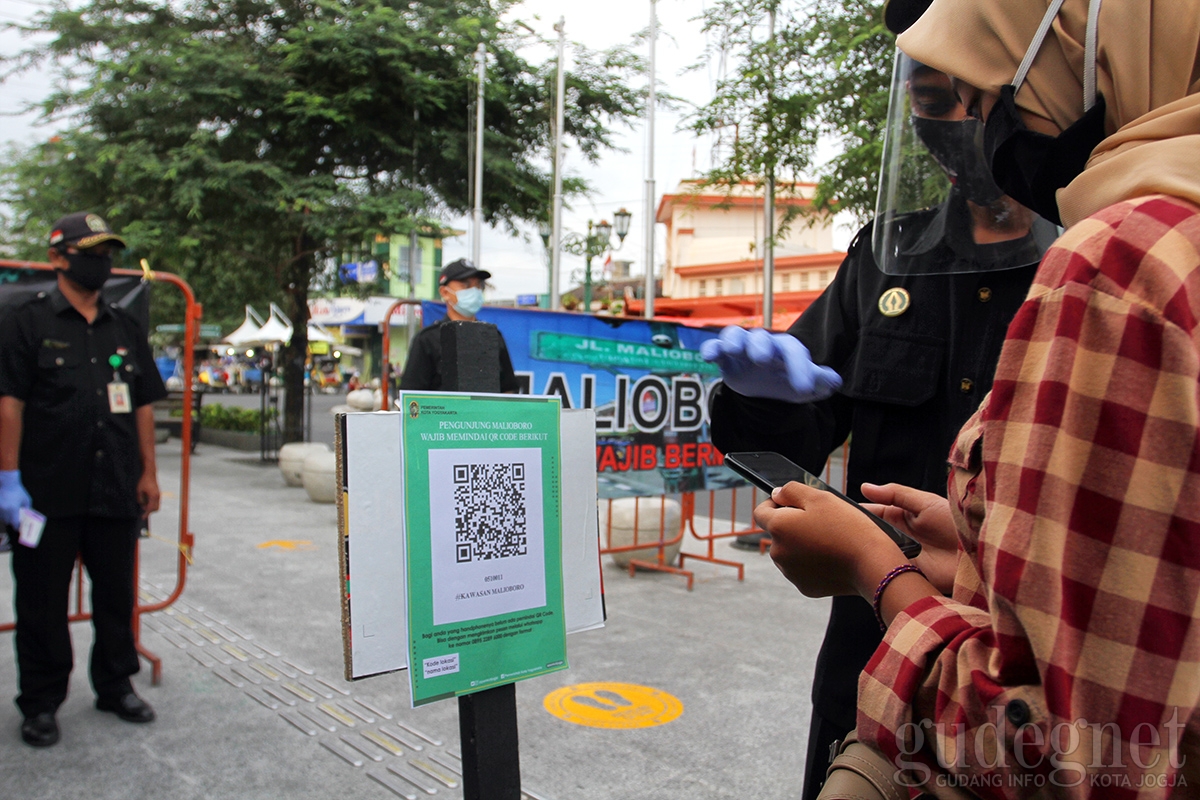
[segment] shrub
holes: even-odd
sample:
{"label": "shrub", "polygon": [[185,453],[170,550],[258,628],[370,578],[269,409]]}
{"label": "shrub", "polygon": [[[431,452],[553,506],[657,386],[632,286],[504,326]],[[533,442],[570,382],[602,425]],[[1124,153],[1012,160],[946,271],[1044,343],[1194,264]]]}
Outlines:
{"label": "shrub", "polygon": [[[217,430],[256,432],[260,430],[261,424],[261,411],[257,409],[249,409],[222,405],[214,403],[202,406],[200,415],[202,426]],[[272,419],[276,412],[272,410],[267,413]]]}

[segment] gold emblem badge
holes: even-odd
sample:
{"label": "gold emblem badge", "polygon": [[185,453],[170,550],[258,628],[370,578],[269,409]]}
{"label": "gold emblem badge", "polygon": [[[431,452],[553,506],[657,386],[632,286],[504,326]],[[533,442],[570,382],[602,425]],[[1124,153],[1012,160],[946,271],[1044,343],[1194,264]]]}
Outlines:
{"label": "gold emblem badge", "polygon": [[105,221],[97,215],[93,214],[88,214],[85,218],[85,222],[92,231],[99,233],[106,232],[108,231],[108,227]]}
{"label": "gold emblem badge", "polygon": [[881,313],[887,317],[895,317],[904,313],[909,309],[911,302],[910,294],[902,287],[893,287],[884,292],[879,299],[878,306]]}

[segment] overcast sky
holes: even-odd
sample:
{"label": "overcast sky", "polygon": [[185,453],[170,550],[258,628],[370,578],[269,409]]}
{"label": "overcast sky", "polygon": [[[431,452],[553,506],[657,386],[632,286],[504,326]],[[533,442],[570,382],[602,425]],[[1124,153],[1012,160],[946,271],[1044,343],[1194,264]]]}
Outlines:
{"label": "overcast sky", "polygon": [[[564,213],[564,231],[585,232],[588,220],[612,219],[613,212],[625,206],[634,216],[622,250],[613,257],[634,261],[633,274],[644,274],[644,190],[646,155],[645,126],[640,120],[633,129],[621,130],[616,140],[624,151],[604,153],[597,165],[589,165],[577,152],[566,152],[565,173],[585,178],[594,189],[590,196],[573,198]],[[579,42],[594,50],[632,43],[637,33],[648,28],[650,0],[606,0],[592,4],[562,0],[526,0],[514,14],[550,43],[555,39],[554,23],[563,16],[568,42]],[[659,90],[698,104],[710,99],[717,76],[714,67],[685,73],[686,68],[698,62],[707,42],[694,18],[705,6],[704,0],[661,0],[657,3],[660,32],[656,59]],[[503,230],[484,229],[481,265],[493,273],[494,298],[546,292],[548,280],[545,251],[534,227],[524,227],[516,237]],[[658,109],[656,120],[655,169],[657,196],[674,191],[679,182],[709,167],[708,142],[676,130],[687,109],[686,103],[679,110]],[[51,89],[48,76],[36,72],[8,80],[0,91],[0,112],[7,115],[0,139],[27,143],[50,133],[35,127],[33,115],[11,116],[27,102],[42,99]],[[0,22],[20,22],[49,5],[38,0],[0,0]],[[445,241],[444,261],[471,255],[471,234]],[[561,284],[565,291],[582,271],[583,259],[563,254]],[[9,54],[28,44],[11,31],[0,32],[0,52]],[[525,57],[537,64],[553,57],[553,45],[533,47]],[[664,231],[658,225],[655,260],[661,265]],[[460,230],[470,230],[470,218],[450,221]],[[645,56],[648,48],[640,43],[637,50]],[[848,237],[841,231],[835,243]]]}

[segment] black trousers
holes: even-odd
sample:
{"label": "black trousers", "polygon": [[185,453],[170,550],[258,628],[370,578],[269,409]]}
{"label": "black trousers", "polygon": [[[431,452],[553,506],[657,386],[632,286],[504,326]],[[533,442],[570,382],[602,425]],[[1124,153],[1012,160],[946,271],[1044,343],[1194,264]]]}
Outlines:
{"label": "black trousers", "polygon": [[135,592],[134,562],[139,530],[138,519],[115,519],[81,516],[47,519],[39,545],[32,549],[14,542],[12,560],[15,589],[15,645],[19,678],[19,693],[15,702],[25,717],[56,710],[66,697],[74,658],[68,626],[69,591],[76,555],[80,555],[92,584],[91,605],[94,639],[90,662],[90,679],[97,696],[116,697],[131,690],[129,677],[140,669],[132,627]]}
{"label": "black trousers", "polygon": [[815,800],[824,784],[833,742],[843,740],[855,726],[857,711],[857,686],[859,677],[882,640],[882,635],[870,604],[858,597],[843,596],[833,598],[830,617],[815,667],[813,689],[813,710],[809,733],[807,758],[802,796],[803,800]]}

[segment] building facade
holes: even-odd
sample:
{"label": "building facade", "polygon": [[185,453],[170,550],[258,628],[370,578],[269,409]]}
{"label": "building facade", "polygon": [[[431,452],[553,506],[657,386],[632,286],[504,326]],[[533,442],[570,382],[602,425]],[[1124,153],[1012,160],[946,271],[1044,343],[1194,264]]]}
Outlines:
{"label": "building facade", "polygon": [[[662,279],[663,297],[655,302],[656,317],[679,317],[716,324],[762,324],[764,200],[762,189],[746,181],[727,190],[703,187],[699,181],[683,181],[674,193],[662,196],[655,219],[666,227],[666,256]],[[786,326],[817,297],[831,281],[845,254],[832,248],[832,218],[804,216],[793,219],[783,234],[777,236],[774,252],[774,290],[775,318],[771,327]],[[810,205],[816,184],[799,182],[777,188],[775,229],[778,235],[789,215]],[[631,313],[641,308],[640,301],[630,302]]]}

